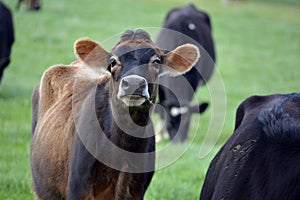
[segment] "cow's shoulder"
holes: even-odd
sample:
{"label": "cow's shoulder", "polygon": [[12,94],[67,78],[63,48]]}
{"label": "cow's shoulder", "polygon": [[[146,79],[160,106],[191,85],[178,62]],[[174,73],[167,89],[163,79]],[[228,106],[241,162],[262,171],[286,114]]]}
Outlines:
{"label": "cow's shoulder", "polygon": [[[294,93],[292,94],[278,94],[262,96],[252,96],[243,101],[240,105],[237,111],[236,127],[234,132],[214,158],[209,167],[202,190],[200,199],[260,199],[264,196],[269,196],[273,199],[294,199],[298,194],[299,190],[296,183],[300,180],[294,177],[299,177],[299,171],[296,166],[299,160],[300,124],[300,93]],[[290,194],[290,198],[286,197]]]}
{"label": "cow's shoulder", "polygon": [[236,114],[235,130],[244,122],[248,123],[253,120],[258,116],[261,111],[269,108],[273,106],[274,102],[275,103],[282,98],[282,95],[278,94],[274,94],[272,95],[268,95],[262,96],[258,95],[254,95],[247,98],[239,105],[237,109]]}
{"label": "cow's shoulder", "polygon": [[284,141],[291,141],[295,142],[300,141],[300,99],[300,93],[293,93],[291,94],[277,94],[262,96],[252,96],[243,101],[239,106],[236,113],[235,132],[240,127],[251,126],[253,130],[256,127],[262,129],[260,135],[265,136],[270,139],[278,139]]}
{"label": "cow's shoulder", "polygon": [[106,82],[110,79],[110,75],[104,72],[86,67],[83,67],[77,63],[74,65],[56,65],[49,68],[45,71],[42,77],[39,88],[39,93],[40,99],[39,103],[40,105],[40,113],[45,113],[52,105],[58,101],[63,101],[67,98],[73,97],[74,93],[78,94],[84,91],[89,91],[93,87],[100,83]]}
{"label": "cow's shoulder", "polygon": [[70,91],[72,83],[73,78],[78,70],[78,67],[70,67],[63,65],[54,65],[56,66],[52,66],[45,71],[40,82],[39,89],[39,108],[40,106],[39,112],[42,114],[46,112],[63,94],[64,93],[66,93],[66,90]]}
{"label": "cow's shoulder", "polygon": [[276,140],[282,143],[287,142],[300,143],[300,93],[294,93],[282,96],[281,100],[274,103],[272,107],[265,109],[261,111],[258,117],[259,122],[262,124],[264,135],[269,139]]}

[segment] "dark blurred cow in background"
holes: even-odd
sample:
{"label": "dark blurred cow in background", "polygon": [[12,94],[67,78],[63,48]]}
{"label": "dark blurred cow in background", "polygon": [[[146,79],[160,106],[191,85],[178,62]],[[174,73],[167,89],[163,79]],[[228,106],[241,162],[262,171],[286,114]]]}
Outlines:
{"label": "dark blurred cow in background", "polygon": [[[170,138],[173,142],[186,141],[191,115],[194,113],[199,113],[204,112],[208,105],[208,103],[203,103],[199,105],[192,105],[191,102],[195,94],[197,87],[205,84],[211,78],[215,64],[215,53],[213,40],[211,31],[212,31],[210,19],[207,13],[199,10],[192,4],[187,6],[182,8],[176,8],[169,11],[165,19],[162,31],[158,34],[157,45],[160,47],[167,50],[173,50],[176,46],[188,43],[192,43],[198,46],[201,56],[197,64],[187,73],[181,76],[175,77],[170,77],[164,76],[160,78],[159,97],[159,104],[162,105],[166,113],[164,113],[160,106],[155,110],[160,114],[161,118],[166,118],[166,128]],[[170,29],[175,31],[170,32]]]}
{"label": "dark blurred cow in background", "polygon": [[259,200],[263,199],[270,200],[293,200],[300,199],[300,170],[299,166],[300,160],[300,93],[295,93],[284,95],[253,96],[244,101],[239,107],[236,114],[236,120],[234,133],[218,153],[210,164],[202,190],[200,200],[217,200],[222,199],[227,200]]}
{"label": "dark blurred cow in background", "polygon": [[37,11],[41,9],[41,1],[39,0],[18,0],[18,2],[16,7],[17,11],[20,7],[22,3],[25,3],[28,9],[29,10],[33,11]]}
{"label": "dark blurred cow in background", "polygon": [[13,20],[11,12],[0,0],[0,84],[1,82],[4,70],[8,65],[10,62],[10,57],[12,45],[14,41],[14,35]]}

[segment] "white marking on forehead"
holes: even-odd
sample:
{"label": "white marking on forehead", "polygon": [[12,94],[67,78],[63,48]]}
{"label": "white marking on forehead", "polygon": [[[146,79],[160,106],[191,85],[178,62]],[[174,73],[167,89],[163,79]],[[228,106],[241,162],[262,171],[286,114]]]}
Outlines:
{"label": "white marking on forehead", "polygon": [[188,27],[190,30],[195,30],[196,28],[195,24],[194,23],[190,23],[189,22]]}
{"label": "white marking on forehead", "polygon": [[182,114],[186,114],[188,111],[189,110],[187,106],[182,106],[184,107],[172,107],[170,111],[170,115],[173,117],[176,117],[181,114],[182,116]]}

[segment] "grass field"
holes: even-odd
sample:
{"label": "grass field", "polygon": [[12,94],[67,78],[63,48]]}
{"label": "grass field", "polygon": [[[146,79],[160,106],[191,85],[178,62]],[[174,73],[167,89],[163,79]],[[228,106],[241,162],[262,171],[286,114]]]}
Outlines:
{"label": "grass field", "polygon": [[[199,159],[199,151],[208,129],[212,114],[211,108],[201,116],[200,123],[198,117],[193,117],[190,132],[196,134],[195,139],[190,138],[189,142],[190,146],[180,158],[171,165],[156,172],[146,195],[146,200],[183,200],[198,199],[203,180],[209,163],[219,148],[232,133],[235,117],[235,110],[242,100],[251,95],[257,94],[286,93],[299,91],[300,59],[300,0],[288,0],[284,1],[272,0],[258,1],[250,0],[226,4],[222,4],[220,0],[199,0],[195,1],[173,0],[117,0],[113,1],[105,0],[98,1],[90,0],[81,1],[77,0],[69,1],[53,0],[44,2],[41,12],[31,13],[24,10],[15,11],[14,7],[17,1],[3,0],[13,11],[15,27],[16,41],[14,45],[10,65],[5,72],[0,92],[0,199],[32,199],[29,155],[31,131],[31,106],[30,99],[33,88],[39,81],[44,70],[51,65],[61,63],[68,64],[75,58],[73,51],[73,42],[80,37],[90,37],[100,42],[129,28],[160,27],[166,13],[170,8],[184,5],[188,2],[194,2],[197,6],[210,14],[213,26],[213,33],[216,45],[218,70],[215,72],[221,76],[225,87],[226,107],[226,116],[224,125],[217,143],[207,156]],[[207,88],[201,88],[197,94],[197,99],[210,101],[210,94]],[[159,147],[163,148],[166,143],[159,143]],[[216,138],[219,133],[214,133]],[[223,83],[219,81],[217,85]],[[217,90],[221,88],[212,88]]]}

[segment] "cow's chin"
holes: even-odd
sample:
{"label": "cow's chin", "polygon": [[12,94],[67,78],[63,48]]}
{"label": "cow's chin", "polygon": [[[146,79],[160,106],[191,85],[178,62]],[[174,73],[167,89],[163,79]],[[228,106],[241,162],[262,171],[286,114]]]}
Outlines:
{"label": "cow's chin", "polygon": [[137,95],[127,95],[120,98],[120,99],[126,106],[131,107],[140,107],[146,100],[147,99],[143,96]]}

